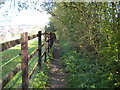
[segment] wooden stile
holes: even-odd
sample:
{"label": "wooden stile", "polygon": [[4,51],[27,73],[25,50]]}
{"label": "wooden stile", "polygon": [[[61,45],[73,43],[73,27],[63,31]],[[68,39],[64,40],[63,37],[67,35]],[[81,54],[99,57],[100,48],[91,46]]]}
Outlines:
{"label": "wooden stile", "polygon": [[26,32],[25,34],[24,32],[21,36],[21,55],[22,61],[21,65],[22,71],[22,88],[24,89],[28,88],[28,33]]}

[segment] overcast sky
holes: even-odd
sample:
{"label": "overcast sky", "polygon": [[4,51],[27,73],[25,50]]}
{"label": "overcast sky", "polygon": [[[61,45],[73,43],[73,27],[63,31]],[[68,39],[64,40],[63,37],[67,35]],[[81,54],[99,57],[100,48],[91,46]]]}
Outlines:
{"label": "overcast sky", "polygon": [[[16,7],[11,7],[15,4],[14,3],[8,0],[5,2],[5,5],[4,3],[0,9],[0,25],[24,25],[22,24],[29,25],[41,25],[39,26],[44,27],[49,21],[49,19],[47,19],[51,16],[45,13],[47,12],[42,12],[36,11],[30,8],[29,8],[26,10],[21,10],[20,12],[16,11]],[[5,12],[6,11],[9,10],[8,12],[8,16],[5,17],[3,16]],[[17,12],[17,16],[16,14]]]}
{"label": "overcast sky", "polygon": [[46,12],[41,12],[41,13],[37,11],[33,11],[29,9],[28,10],[24,10],[19,13],[17,17],[16,15],[15,19],[14,17],[13,20],[9,23],[14,25],[18,24],[17,25],[25,24],[34,25],[38,25],[42,26],[42,27],[48,23],[50,15],[46,14]]}

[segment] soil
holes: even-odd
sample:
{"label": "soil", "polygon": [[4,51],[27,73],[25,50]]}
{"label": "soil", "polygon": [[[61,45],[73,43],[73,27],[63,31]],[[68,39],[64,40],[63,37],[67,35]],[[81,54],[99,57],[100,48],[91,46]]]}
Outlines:
{"label": "soil", "polygon": [[57,41],[57,39],[54,43],[53,58],[53,60],[51,60],[50,69],[49,76],[50,78],[48,83],[48,87],[51,88],[65,88],[65,72],[63,71],[64,69],[62,62],[61,56],[60,53],[60,47]]}

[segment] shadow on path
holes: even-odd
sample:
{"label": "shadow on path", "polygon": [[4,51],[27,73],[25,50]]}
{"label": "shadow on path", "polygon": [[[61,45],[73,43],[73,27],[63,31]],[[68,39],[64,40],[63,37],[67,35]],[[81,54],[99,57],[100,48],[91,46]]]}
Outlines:
{"label": "shadow on path", "polygon": [[61,62],[60,47],[57,41],[55,41],[54,44],[53,59],[54,60],[51,60],[50,68],[50,72],[49,73],[50,79],[48,83],[50,85],[47,87],[54,88],[65,88],[65,74],[62,69],[64,69],[62,66]]}

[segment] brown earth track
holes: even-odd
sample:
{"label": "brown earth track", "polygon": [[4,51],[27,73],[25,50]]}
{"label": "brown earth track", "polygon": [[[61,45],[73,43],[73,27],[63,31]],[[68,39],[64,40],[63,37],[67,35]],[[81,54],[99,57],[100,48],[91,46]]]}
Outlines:
{"label": "brown earth track", "polygon": [[60,53],[60,47],[57,41],[57,39],[54,44],[53,56],[53,60],[51,60],[50,69],[49,76],[50,78],[48,84],[48,88],[65,88],[65,73],[64,70],[63,72],[64,68],[61,62],[62,62],[61,56]]}

